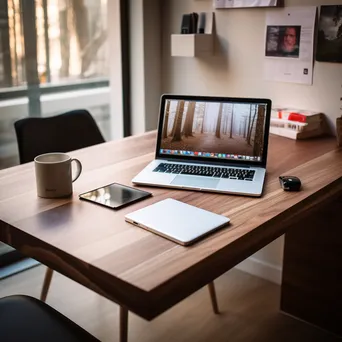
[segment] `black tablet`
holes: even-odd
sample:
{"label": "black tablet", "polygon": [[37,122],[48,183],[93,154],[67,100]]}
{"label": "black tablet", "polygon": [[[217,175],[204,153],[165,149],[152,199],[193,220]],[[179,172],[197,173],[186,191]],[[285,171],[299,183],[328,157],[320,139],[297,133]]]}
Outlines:
{"label": "black tablet", "polygon": [[144,199],[153,195],[151,193],[130,187],[116,183],[113,183],[93,190],[79,195],[80,199],[96,203],[97,204],[111,208],[116,210],[133,203]]}

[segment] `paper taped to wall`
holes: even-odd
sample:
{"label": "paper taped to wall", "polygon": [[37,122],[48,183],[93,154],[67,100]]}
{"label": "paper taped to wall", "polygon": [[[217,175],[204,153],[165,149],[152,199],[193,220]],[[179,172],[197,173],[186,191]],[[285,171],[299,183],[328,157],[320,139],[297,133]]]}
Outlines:
{"label": "paper taped to wall", "polygon": [[254,7],[275,7],[279,5],[280,1],[278,0],[214,0],[214,8],[233,8]]}
{"label": "paper taped to wall", "polygon": [[267,12],[265,47],[265,57],[264,76],[266,80],[284,82],[312,85],[313,77],[314,32],[316,13],[316,6],[308,7],[289,7],[277,12],[271,11]]}

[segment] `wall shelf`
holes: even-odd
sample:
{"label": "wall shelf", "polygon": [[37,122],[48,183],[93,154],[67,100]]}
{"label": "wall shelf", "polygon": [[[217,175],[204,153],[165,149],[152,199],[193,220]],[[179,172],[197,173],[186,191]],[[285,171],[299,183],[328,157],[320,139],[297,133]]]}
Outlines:
{"label": "wall shelf", "polygon": [[202,57],[209,56],[214,54],[214,38],[213,31],[214,17],[214,13],[207,13],[206,19],[205,32],[204,34],[171,34],[171,57]]}
{"label": "wall shelf", "polygon": [[173,34],[171,37],[171,55],[181,57],[196,57],[212,55],[213,53],[213,34]]}

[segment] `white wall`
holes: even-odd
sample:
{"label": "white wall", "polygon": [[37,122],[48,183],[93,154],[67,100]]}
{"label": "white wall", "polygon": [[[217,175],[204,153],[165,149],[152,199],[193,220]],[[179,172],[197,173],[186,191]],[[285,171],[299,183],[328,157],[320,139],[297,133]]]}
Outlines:
{"label": "white wall", "polygon": [[131,107],[132,122],[131,127],[133,135],[156,129],[157,127],[159,111],[159,101],[161,93],[161,55],[162,51],[161,44],[162,35],[161,26],[161,21],[160,0],[130,0],[130,61],[131,67],[130,71],[131,95],[131,99],[130,103]]}
{"label": "white wall", "polygon": [[123,125],[123,96],[122,79],[123,81],[122,66],[121,41],[121,27],[120,0],[109,0],[107,4],[108,14],[108,41],[110,68],[110,84],[111,126],[111,137],[113,140],[122,138],[124,134]]}
{"label": "white wall", "polygon": [[[331,127],[335,124],[335,118],[339,116],[342,76],[342,64],[332,64],[315,62],[314,79],[314,86],[309,86],[263,81],[263,62],[265,19],[266,9],[247,9],[217,10],[215,15],[217,35],[215,43],[215,56],[202,59],[170,56],[170,33],[179,33],[182,14],[193,12],[206,12],[213,11],[212,0],[162,0],[163,39],[162,72],[162,92],[186,94],[260,97],[271,98],[275,104],[291,106],[321,111],[328,116]],[[238,266],[243,269],[276,282],[280,282],[282,261],[283,239],[281,238],[265,248]],[[341,0],[337,1],[311,0],[285,0],[288,6],[297,6],[329,4],[341,4]]]}
{"label": "white wall", "polygon": [[[315,62],[314,82],[313,86],[309,86],[263,81],[263,62],[265,19],[266,9],[248,9],[216,10],[216,19],[217,37],[215,47],[215,56],[203,59],[176,57],[170,57],[170,34],[179,32],[182,13],[208,11],[213,11],[211,0],[200,1],[164,0],[163,5],[163,76],[162,91],[196,94],[267,97],[271,98],[275,104],[287,105],[321,111],[328,115],[331,126],[335,123],[335,118],[339,116],[340,98],[342,94],[341,86],[342,80],[342,64],[336,64]],[[287,6],[319,5],[325,2],[324,0],[286,0]],[[334,4],[342,4],[341,0],[330,0],[325,3]],[[273,12],[279,9],[272,9]]]}

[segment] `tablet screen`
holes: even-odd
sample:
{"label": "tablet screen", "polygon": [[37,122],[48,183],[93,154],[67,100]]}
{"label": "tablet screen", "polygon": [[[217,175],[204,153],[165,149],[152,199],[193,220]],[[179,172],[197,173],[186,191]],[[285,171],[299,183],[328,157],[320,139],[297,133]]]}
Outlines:
{"label": "tablet screen", "polygon": [[115,209],[118,209],[131,203],[136,202],[152,195],[151,193],[130,187],[116,183],[115,183],[96,189],[80,195],[80,199],[86,200],[92,202]]}

